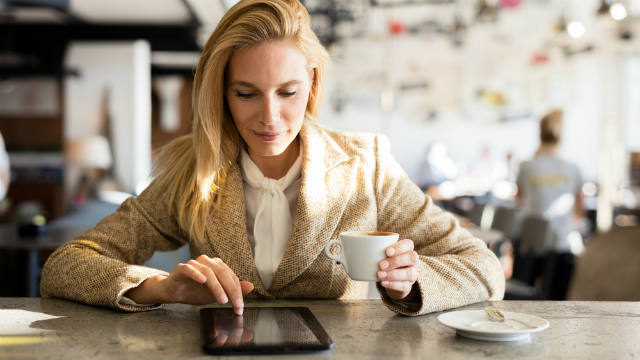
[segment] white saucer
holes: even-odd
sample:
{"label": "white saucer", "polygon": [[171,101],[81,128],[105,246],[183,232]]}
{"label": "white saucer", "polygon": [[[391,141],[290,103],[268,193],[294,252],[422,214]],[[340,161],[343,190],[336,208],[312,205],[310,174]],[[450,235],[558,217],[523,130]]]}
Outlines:
{"label": "white saucer", "polygon": [[539,332],[549,327],[549,322],[542,318],[532,315],[502,311],[505,318],[505,322],[494,322],[489,320],[487,313],[483,310],[464,310],[445,313],[438,316],[438,320],[443,324],[456,330],[459,335],[470,338],[479,340],[496,341],[511,341],[528,339],[531,333]]}

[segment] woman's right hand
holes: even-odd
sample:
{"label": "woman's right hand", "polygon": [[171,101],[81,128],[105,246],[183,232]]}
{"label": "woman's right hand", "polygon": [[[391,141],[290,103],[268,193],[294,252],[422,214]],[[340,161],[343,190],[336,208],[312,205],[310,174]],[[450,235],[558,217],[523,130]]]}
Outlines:
{"label": "woman's right hand", "polygon": [[244,307],[243,295],[250,293],[254,287],[252,283],[245,281],[240,281],[233,271],[219,258],[212,258],[201,254],[198,258],[190,260],[186,263],[177,265],[164,282],[164,289],[168,302],[184,303],[198,305],[210,304],[214,302],[225,304],[230,300],[236,314],[241,315]]}
{"label": "woman's right hand", "polygon": [[[216,302],[225,305],[230,299],[235,313],[239,315],[243,313],[244,305],[243,296],[251,292],[254,288],[252,283],[245,281],[240,281],[233,271],[219,258],[211,258],[205,255],[200,255],[199,257],[177,265],[168,276],[148,278],[138,287],[130,290],[126,295],[138,303],[154,303],[158,302],[173,303],[183,303],[197,305],[202,305]],[[154,297],[161,300],[149,301],[151,294],[158,294]]]}

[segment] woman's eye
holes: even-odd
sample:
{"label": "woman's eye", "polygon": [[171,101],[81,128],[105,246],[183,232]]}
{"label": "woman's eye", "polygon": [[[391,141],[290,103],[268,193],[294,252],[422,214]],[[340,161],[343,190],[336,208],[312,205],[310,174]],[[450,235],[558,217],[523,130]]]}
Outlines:
{"label": "woman's eye", "polygon": [[252,93],[250,93],[236,92],[236,96],[239,97],[243,99],[250,99],[255,95]]}
{"label": "woman's eye", "polygon": [[280,96],[289,97],[296,95],[297,91],[295,90],[292,91],[284,92],[279,93],[282,95]]}

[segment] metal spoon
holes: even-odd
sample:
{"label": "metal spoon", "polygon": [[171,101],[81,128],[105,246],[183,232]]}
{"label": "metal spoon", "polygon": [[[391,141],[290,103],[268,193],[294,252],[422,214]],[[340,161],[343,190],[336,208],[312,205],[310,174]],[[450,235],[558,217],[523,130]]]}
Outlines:
{"label": "metal spoon", "polygon": [[505,318],[503,314],[497,309],[493,308],[494,307],[485,306],[484,309],[488,315],[488,316],[491,321],[500,322],[504,322]]}
{"label": "metal spoon", "polygon": [[490,321],[499,322],[512,321],[521,324],[527,328],[528,329],[534,329],[538,328],[536,326],[532,326],[520,320],[511,318],[507,319],[505,319],[505,317],[498,309],[488,306],[487,305],[484,309],[486,313],[487,313],[490,320]]}

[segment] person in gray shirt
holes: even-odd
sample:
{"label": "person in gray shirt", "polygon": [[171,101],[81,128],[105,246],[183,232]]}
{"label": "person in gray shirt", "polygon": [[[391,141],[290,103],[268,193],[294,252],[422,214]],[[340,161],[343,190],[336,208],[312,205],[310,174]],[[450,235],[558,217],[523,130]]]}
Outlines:
{"label": "person in gray shirt", "polygon": [[517,178],[518,194],[525,216],[530,215],[541,216],[551,222],[552,234],[551,248],[545,249],[560,252],[570,251],[567,235],[572,231],[572,220],[581,218],[583,210],[583,203],[582,190],[583,181],[581,173],[577,166],[559,157],[557,153],[562,131],[562,111],[555,110],[542,117],[540,124],[540,136],[541,144],[534,158],[521,164]]}
{"label": "person in gray shirt", "polygon": [[[549,221],[551,230],[551,241],[538,249],[543,251],[533,254],[539,259],[546,255],[549,261],[549,253],[557,261],[558,256],[569,258],[568,262],[573,263],[569,238],[569,233],[574,230],[574,221],[582,217],[583,211],[583,200],[582,191],[583,179],[580,171],[577,166],[563,159],[558,156],[558,149],[561,138],[563,114],[561,110],[553,110],[543,117],[540,122],[540,146],[534,158],[521,164],[518,172],[517,181],[518,190],[517,197],[521,205],[525,216],[536,216],[541,217]],[[539,267],[549,268],[549,266],[540,264],[534,272],[539,274],[543,270]],[[563,274],[568,278],[570,274]]]}

